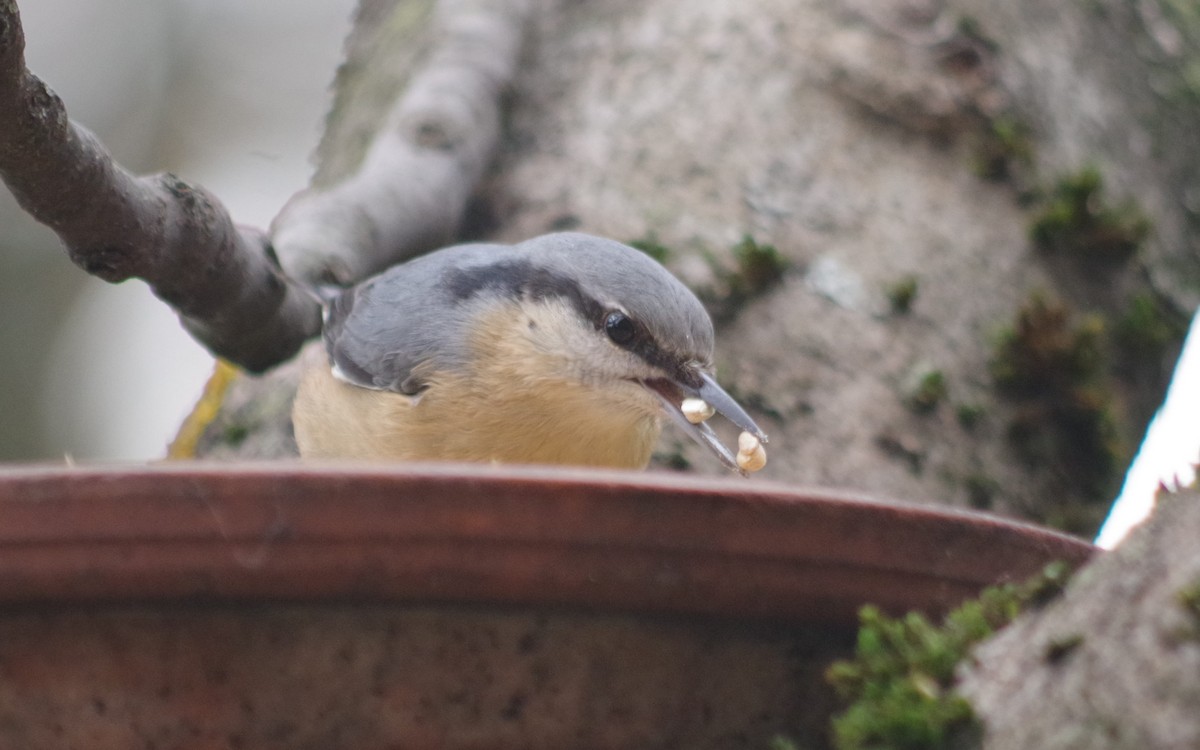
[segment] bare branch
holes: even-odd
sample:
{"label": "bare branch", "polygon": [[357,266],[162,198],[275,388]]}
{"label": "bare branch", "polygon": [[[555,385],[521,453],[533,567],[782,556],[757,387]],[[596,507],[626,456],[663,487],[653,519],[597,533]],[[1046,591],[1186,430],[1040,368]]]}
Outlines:
{"label": "bare branch", "polygon": [[302,192],[285,207],[273,224],[273,240],[282,265],[293,277],[312,283],[350,284],[399,261],[454,240],[467,203],[496,148],[500,132],[500,99],[513,77],[530,8],[529,0],[440,0],[434,22],[436,38],[425,66],[416,72],[370,148],[357,172],[333,188]]}
{"label": "bare branch", "polygon": [[24,65],[24,37],[15,0],[0,0],[0,175],[25,210],[58,233],[74,262],[90,273],[113,283],[136,277],[146,280],[157,295],[177,311],[186,329],[215,354],[253,371],[262,371],[293,355],[319,328],[319,307],[305,292],[287,282],[274,259],[267,238],[258,230],[235,227],[228,213],[214,196],[169,174],[136,177],[119,166],[92,134],[70,122],[61,100]]}

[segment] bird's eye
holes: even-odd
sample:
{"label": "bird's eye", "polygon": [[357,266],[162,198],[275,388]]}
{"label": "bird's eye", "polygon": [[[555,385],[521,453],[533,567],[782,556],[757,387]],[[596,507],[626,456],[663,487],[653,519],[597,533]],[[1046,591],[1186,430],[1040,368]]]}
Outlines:
{"label": "bird's eye", "polygon": [[636,333],[636,327],[632,319],[620,312],[610,312],[605,319],[605,330],[610,339],[615,343],[623,346],[628,344],[633,340]]}

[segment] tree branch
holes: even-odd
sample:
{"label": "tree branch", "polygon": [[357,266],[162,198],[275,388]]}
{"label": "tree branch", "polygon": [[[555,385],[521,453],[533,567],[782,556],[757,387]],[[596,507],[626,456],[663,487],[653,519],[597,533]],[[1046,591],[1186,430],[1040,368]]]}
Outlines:
{"label": "tree branch", "polygon": [[71,122],[59,97],[25,67],[24,37],[15,0],[0,0],[0,175],[25,211],[55,231],[67,247],[72,260],[90,273],[113,283],[138,276],[179,313],[184,327],[215,354],[253,371],[262,371],[293,355],[320,328],[317,302],[282,276],[265,235],[258,230],[236,227],[216,197],[169,174],[136,177],[119,166],[93,135]]}
{"label": "tree branch", "polygon": [[282,264],[293,277],[311,283],[348,285],[393,264],[455,240],[467,203],[495,151],[500,136],[501,98],[514,76],[530,5],[529,0],[442,0],[437,4],[432,51],[423,67],[415,73],[355,173],[329,189],[312,189],[293,197],[273,223],[273,241]]}

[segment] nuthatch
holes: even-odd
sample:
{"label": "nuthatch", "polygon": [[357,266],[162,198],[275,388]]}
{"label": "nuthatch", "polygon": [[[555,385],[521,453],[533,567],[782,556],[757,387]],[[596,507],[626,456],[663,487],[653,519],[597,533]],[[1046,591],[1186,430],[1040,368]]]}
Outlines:
{"label": "nuthatch", "polygon": [[701,399],[762,443],[767,436],[711,376],[714,332],[711,321],[698,299],[663,267],[639,251],[617,242],[577,233],[545,235],[513,246],[474,244],[446,248],[392,268],[334,296],[326,305],[324,338],[327,357],[309,351],[293,414],[297,441],[303,457],[396,460],[454,460],[566,464],[644,468],[660,432],[663,411],[730,468],[740,471],[738,461],[703,420],[683,414],[684,399]]}

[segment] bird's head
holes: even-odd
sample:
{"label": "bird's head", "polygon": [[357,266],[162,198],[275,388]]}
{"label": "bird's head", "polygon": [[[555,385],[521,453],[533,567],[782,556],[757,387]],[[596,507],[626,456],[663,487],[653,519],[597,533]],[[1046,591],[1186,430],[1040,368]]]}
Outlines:
{"label": "bird's head", "polygon": [[459,281],[467,288],[471,277],[513,291],[506,299],[518,313],[515,328],[536,353],[528,360],[554,372],[541,374],[571,379],[602,395],[613,409],[638,409],[653,417],[665,413],[691,438],[710,449],[725,466],[741,472],[736,458],[703,419],[689,418],[683,408],[685,401],[699,399],[763,443],[767,436],[712,376],[714,335],[711,319],[695,295],[661,265],[638,250],[617,242],[578,233],[560,233],[537,238],[516,246],[514,257],[462,272]]}

